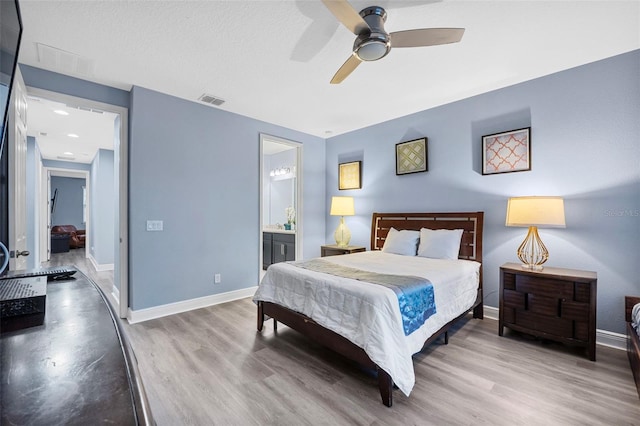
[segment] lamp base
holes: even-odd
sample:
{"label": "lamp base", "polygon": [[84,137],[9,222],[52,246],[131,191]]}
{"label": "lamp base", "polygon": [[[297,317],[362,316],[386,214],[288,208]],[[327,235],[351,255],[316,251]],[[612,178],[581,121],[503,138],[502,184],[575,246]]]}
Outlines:
{"label": "lamp base", "polygon": [[522,263],[523,268],[531,270],[542,270],[543,268],[541,265],[547,261],[549,254],[545,246],[542,242],[538,234],[536,226],[530,226],[526,238],[519,247],[517,251],[518,257]]}
{"label": "lamp base", "polygon": [[535,271],[541,271],[545,268],[541,265],[533,265],[523,264],[521,265],[522,269],[523,269]]}
{"label": "lamp base", "polygon": [[334,234],[334,236],[336,243],[339,247],[347,247],[349,244],[351,236],[351,233],[344,221],[344,217],[341,217],[339,225]]}

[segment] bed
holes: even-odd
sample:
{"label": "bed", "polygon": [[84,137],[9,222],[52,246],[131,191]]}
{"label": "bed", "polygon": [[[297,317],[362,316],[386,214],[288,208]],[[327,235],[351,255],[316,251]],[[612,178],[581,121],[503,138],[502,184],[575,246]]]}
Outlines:
{"label": "bed", "polygon": [[[636,306],[640,304],[640,297],[626,296],[625,299],[625,319],[627,323],[627,335],[628,333],[627,348],[628,356],[639,397],[640,397],[640,307],[634,308]],[[634,324],[638,329],[634,329]]]}
{"label": "bed", "polygon": [[[279,321],[365,367],[377,371],[379,391],[384,405],[392,406],[394,383],[404,394],[409,395],[414,383],[412,355],[442,336],[448,344],[448,329],[472,310],[474,318],[483,319],[482,290],[482,246],[483,212],[465,213],[374,213],[372,217],[371,238],[371,251],[319,259],[324,265],[358,271],[371,271],[395,279],[407,275],[427,278],[432,285],[435,302],[435,312],[408,334],[406,329],[402,332],[404,315],[393,292],[383,285],[370,284],[361,280],[340,277],[298,265],[305,262],[282,263],[270,266],[254,297],[257,308],[257,327],[260,332],[267,317],[274,319],[274,330]],[[444,234],[460,231],[452,256],[438,259],[388,251],[391,244],[401,233],[415,235],[418,231],[427,242],[424,232]],[[417,246],[415,252],[421,252],[424,246]]]}

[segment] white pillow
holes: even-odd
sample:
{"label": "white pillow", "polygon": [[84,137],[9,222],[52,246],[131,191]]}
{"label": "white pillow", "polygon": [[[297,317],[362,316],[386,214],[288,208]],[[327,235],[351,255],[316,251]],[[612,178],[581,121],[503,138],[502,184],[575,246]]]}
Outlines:
{"label": "white pillow", "polygon": [[449,230],[441,229],[435,230],[422,228],[420,232],[420,242],[417,255],[423,257],[439,259],[458,259],[461,239],[463,233],[462,229]]}
{"label": "white pillow", "polygon": [[388,233],[382,249],[383,252],[402,255],[415,256],[420,235],[420,231],[408,230],[403,230],[399,231],[394,228],[391,228]]}
{"label": "white pillow", "polygon": [[632,325],[635,329],[639,336],[640,336],[640,303],[637,303],[632,309],[632,314],[631,318],[632,320]]}

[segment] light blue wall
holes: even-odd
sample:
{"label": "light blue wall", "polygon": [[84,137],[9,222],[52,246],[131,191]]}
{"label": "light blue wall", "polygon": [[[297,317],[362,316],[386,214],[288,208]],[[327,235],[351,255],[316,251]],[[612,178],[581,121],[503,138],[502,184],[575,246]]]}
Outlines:
{"label": "light blue wall", "polygon": [[[598,328],[623,333],[623,295],[640,293],[640,78],[640,50],[453,103],[335,137],[327,141],[326,161],[327,179],[327,203],[332,195],[354,195],[357,216],[346,219],[353,235],[351,243],[369,246],[372,212],[485,211],[484,272],[485,304],[498,307],[499,267],[506,262],[517,262],[516,249],[527,233],[525,228],[508,228],[504,226],[507,199],[511,196],[536,195],[559,195],[565,198],[566,229],[541,229],[540,234],[550,253],[549,266],[597,271],[598,275]],[[532,171],[483,176],[481,172],[481,135],[530,126],[532,130]],[[428,138],[429,172],[400,176],[395,176],[395,144],[424,136]],[[363,186],[361,190],[337,191],[337,163],[354,159],[363,161]],[[327,215],[326,241],[330,243],[339,218]]]}
{"label": "light blue wall", "polygon": [[[132,309],[136,310],[254,286],[258,284],[260,242],[259,181],[259,150],[260,132],[302,143],[304,159],[303,185],[304,197],[304,257],[319,256],[325,233],[325,152],[323,139],[135,86],[132,91],[130,114],[130,278],[130,297]],[[146,232],[146,220],[161,220],[165,223],[163,232]],[[213,286],[214,273],[221,273],[222,283]]]}
{"label": "light blue wall", "polygon": [[114,263],[115,245],[115,197],[114,164],[114,152],[110,150],[99,149],[91,165],[91,184],[90,189],[91,195],[90,199],[91,209],[90,243],[89,252],[98,265],[109,265]]}
{"label": "light blue wall", "polygon": [[73,225],[78,229],[85,229],[85,224],[83,221],[83,188],[86,184],[84,179],[67,177],[51,176],[51,191],[52,197],[57,188],[55,208],[51,216],[51,222],[52,226],[59,225]]}
{"label": "light blue wall", "polygon": [[51,91],[96,101],[128,108],[129,104],[129,92],[57,73],[37,68],[23,64],[19,64],[24,81],[27,86]]}

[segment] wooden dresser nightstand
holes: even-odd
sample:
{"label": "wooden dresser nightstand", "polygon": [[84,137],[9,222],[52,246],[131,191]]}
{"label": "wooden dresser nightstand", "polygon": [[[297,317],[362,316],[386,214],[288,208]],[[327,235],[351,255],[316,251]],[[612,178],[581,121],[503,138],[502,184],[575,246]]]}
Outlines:
{"label": "wooden dresser nightstand", "polygon": [[589,360],[595,361],[597,274],[593,272],[560,268],[546,267],[541,271],[533,271],[522,268],[521,264],[507,263],[500,267],[499,331],[499,335],[503,336],[503,326],[514,330],[569,345],[586,347]]}
{"label": "wooden dresser nightstand", "polygon": [[340,255],[366,251],[366,248],[363,246],[351,246],[341,247],[337,245],[322,245],[321,248],[321,257]]}

